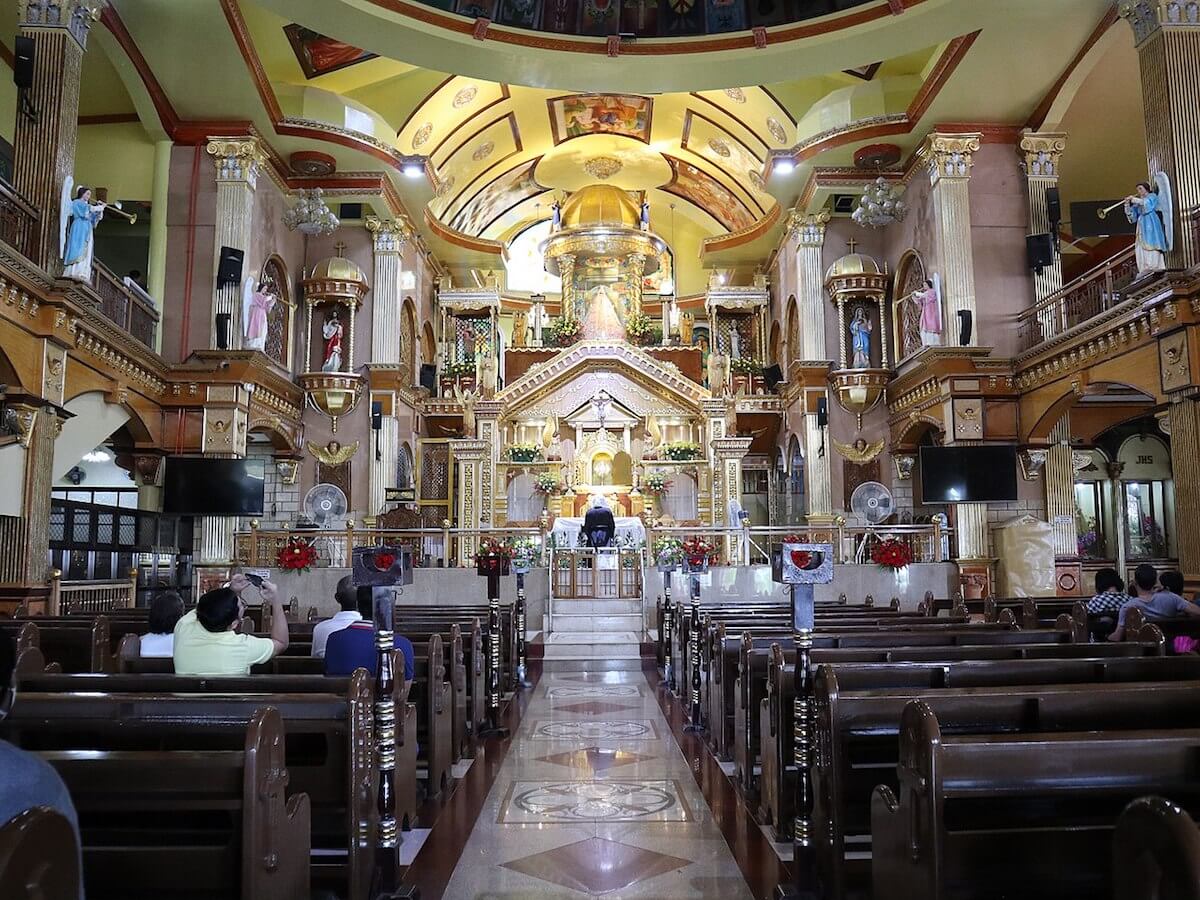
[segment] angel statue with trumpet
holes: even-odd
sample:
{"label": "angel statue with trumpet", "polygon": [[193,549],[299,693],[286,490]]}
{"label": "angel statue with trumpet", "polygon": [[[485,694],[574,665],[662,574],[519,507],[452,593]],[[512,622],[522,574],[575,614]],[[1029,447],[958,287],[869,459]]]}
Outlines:
{"label": "angel statue with trumpet", "polygon": [[1129,221],[1136,224],[1135,256],[1139,275],[1151,271],[1159,271],[1167,269],[1165,253],[1172,248],[1172,214],[1170,188],[1165,173],[1156,174],[1154,186],[1147,182],[1138,182],[1135,193],[1124,198],[1124,210]]}
{"label": "angel statue with trumpet", "polygon": [[64,183],[60,216],[60,251],[64,267],[63,276],[74,280],[90,283],[92,279],[92,267],[94,243],[94,229],[103,216],[108,203],[92,203],[92,192],[90,188],[80,185],[72,197],[72,179],[68,178]]}

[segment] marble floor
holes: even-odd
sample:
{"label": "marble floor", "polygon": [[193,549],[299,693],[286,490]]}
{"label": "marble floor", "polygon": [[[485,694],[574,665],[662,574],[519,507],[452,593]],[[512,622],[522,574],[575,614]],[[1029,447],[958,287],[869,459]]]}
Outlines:
{"label": "marble floor", "polygon": [[458,900],[564,900],[583,897],[624,898],[752,900],[752,896],[661,710],[654,691],[641,672],[615,671],[602,673],[547,672],[539,680],[443,895]]}

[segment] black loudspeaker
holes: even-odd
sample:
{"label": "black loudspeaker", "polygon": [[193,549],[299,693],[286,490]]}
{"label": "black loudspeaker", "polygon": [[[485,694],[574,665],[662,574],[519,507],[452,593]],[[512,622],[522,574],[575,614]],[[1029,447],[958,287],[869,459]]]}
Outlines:
{"label": "black loudspeaker", "polygon": [[960,345],[965,346],[969,345],[972,333],[972,314],[970,310],[960,310],[956,312],[960,319]]}
{"label": "black loudspeaker", "polygon": [[1062,216],[1060,192],[1058,187],[1048,187],[1045,191],[1045,199],[1048,218],[1052,226],[1052,231],[1055,231],[1062,220]]}
{"label": "black loudspeaker", "polygon": [[437,368],[435,364],[427,363],[423,363],[420,368],[419,382],[421,387],[427,388],[432,395],[436,390]]}
{"label": "black loudspeaker", "polygon": [[1031,269],[1040,270],[1052,264],[1054,259],[1054,245],[1053,236],[1049,233],[1026,235],[1028,265]]}
{"label": "black loudspeaker", "polygon": [[777,364],[762,369],[763,377],[768,390],[774,392],[779,383],[783,380],[783,375],[781,367]]}
{"label": "black loudspeaker", "polygon": [[218,313],[216,316],[216,329],[217,349],[225,350],[229,349],[229,343],[231,315],[227,313]]}
{"label": "black loudspeaker", "polygon": [[223,245],[220,251],[217,276],[217,289],[240,283],[242,274],[244,251]]}
{"label": "black loudspeaker", "polygon": [[17,88],[23,90],[32,88],[34,80],[35,43],[33,38],[25,36],[16,36],[14,43],[13,81]]}
{"label": "black loudspeaker", "polygon": [[383,411],[383,405],[382,401],[373,401],[371,405],[371,426],[373,430],[378,431],[382,429]]}
{"label": "black loudspeaker", "polygon": [[826,398],[819,398],[817,402],[817,426],[823,428],[828,426],[828,406]]}

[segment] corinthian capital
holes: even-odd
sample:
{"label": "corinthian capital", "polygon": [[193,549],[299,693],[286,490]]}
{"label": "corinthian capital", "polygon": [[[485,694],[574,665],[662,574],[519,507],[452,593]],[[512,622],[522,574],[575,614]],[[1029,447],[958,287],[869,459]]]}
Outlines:
{"label": "corinthian capital", "polygon": [[928,167],[933,181],[952,178],[965,179],[970,177],[973,160],[973,153],[979,150],[982,136],[980,133],[957,134],[946,134],[934,132],[928,136],[921,150],[922,155]]}
{"label": "corinthian capital", "polygon": [[1062,133],[1041,133],[1027,132],[1022,135],[1019,145],[1019,152],[1022,156],[1025,173],[1028,178],[1058,178],[1061,157],[1065,149],[1066,135]]}
{"label": "corinthian capital", "polygon": [[399,253],[411,236],[411,229],[403,219],[384,219],[374,216],[368,216],[365,222],[366,229],[372,234],[374,253]]}
{"label": "corinthian capital", "polygon": [[1118,6],[1118,14],[1128,21],[1134,32],[1136,42],[1140,44],[1162,26],[1200,26],[1200,0],[1122,0]]}
{"label": "corinthian capital", "polygon": [[794,209],[788,221],[789,233],[796,238],[800,246],[821,247],[824,241],[826,226],[830,219],[830,213],[826,208],[814,213],[805,215]]}
{"label": "corinthian capital", "polygon": [[217,181],[239,181],[254,185],[260,169],[266,162],[266,156],[258,139],[253,137],[241,137],[235,138],[215,137],[209,139],[206,150],[213,159],[217,172]]}
{"label": "corinthian capital", "polygon": [[67,30],[80,46],[86,49],[86,41],[92,23],[99,18],[101,3],[97,0],[20,0],[20,28],[43,29],[54,28]]}

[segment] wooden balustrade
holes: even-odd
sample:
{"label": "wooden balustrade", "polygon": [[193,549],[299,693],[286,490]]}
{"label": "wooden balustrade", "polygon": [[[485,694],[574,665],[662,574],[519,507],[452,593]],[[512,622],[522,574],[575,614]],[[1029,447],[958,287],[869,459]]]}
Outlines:
{"label": "wooden balustrade", "polygon": [[52,571],[50,600],[46,615],[53,616],[79,614],[94,614],[135,607],[137,585],[137,568],[131,569],[127,578],[99,581],[66,582],[62,580],[62,571],[56,569]]}
{"label": "wooden balustrade", "polygon": [[93,265],[93,279],[92,286],[100,297],[100,311],[107,318],[119,326],[141,343],[150,348],[154,348],[159,319],[158,311],[150,298],[138,289],[128,285],[99,260],[94,260]]}
{"label": "wooden balustrade", "polygon": [[641,549],[616,548],[598,551],[590,549],[551,550],[552,597],[563,599],[640,599],[642,595],[642,583],[644,563]]}
{"label": "wooden balustrade", "polygon": [[7,183],[0,181],[0,240],[10,245],[28,259],[36,261],[39,253],[39,213],[26,199]]}
{"label": "wooden balustrade", "polygon": [[1088,321],[1122,302],[1125,289],[1137,276],[1137,270],[1134,247],[1130,246],[1074,280],[1020,315],[1018,322],[1019,352],[1025,352],[1057,335]]}

